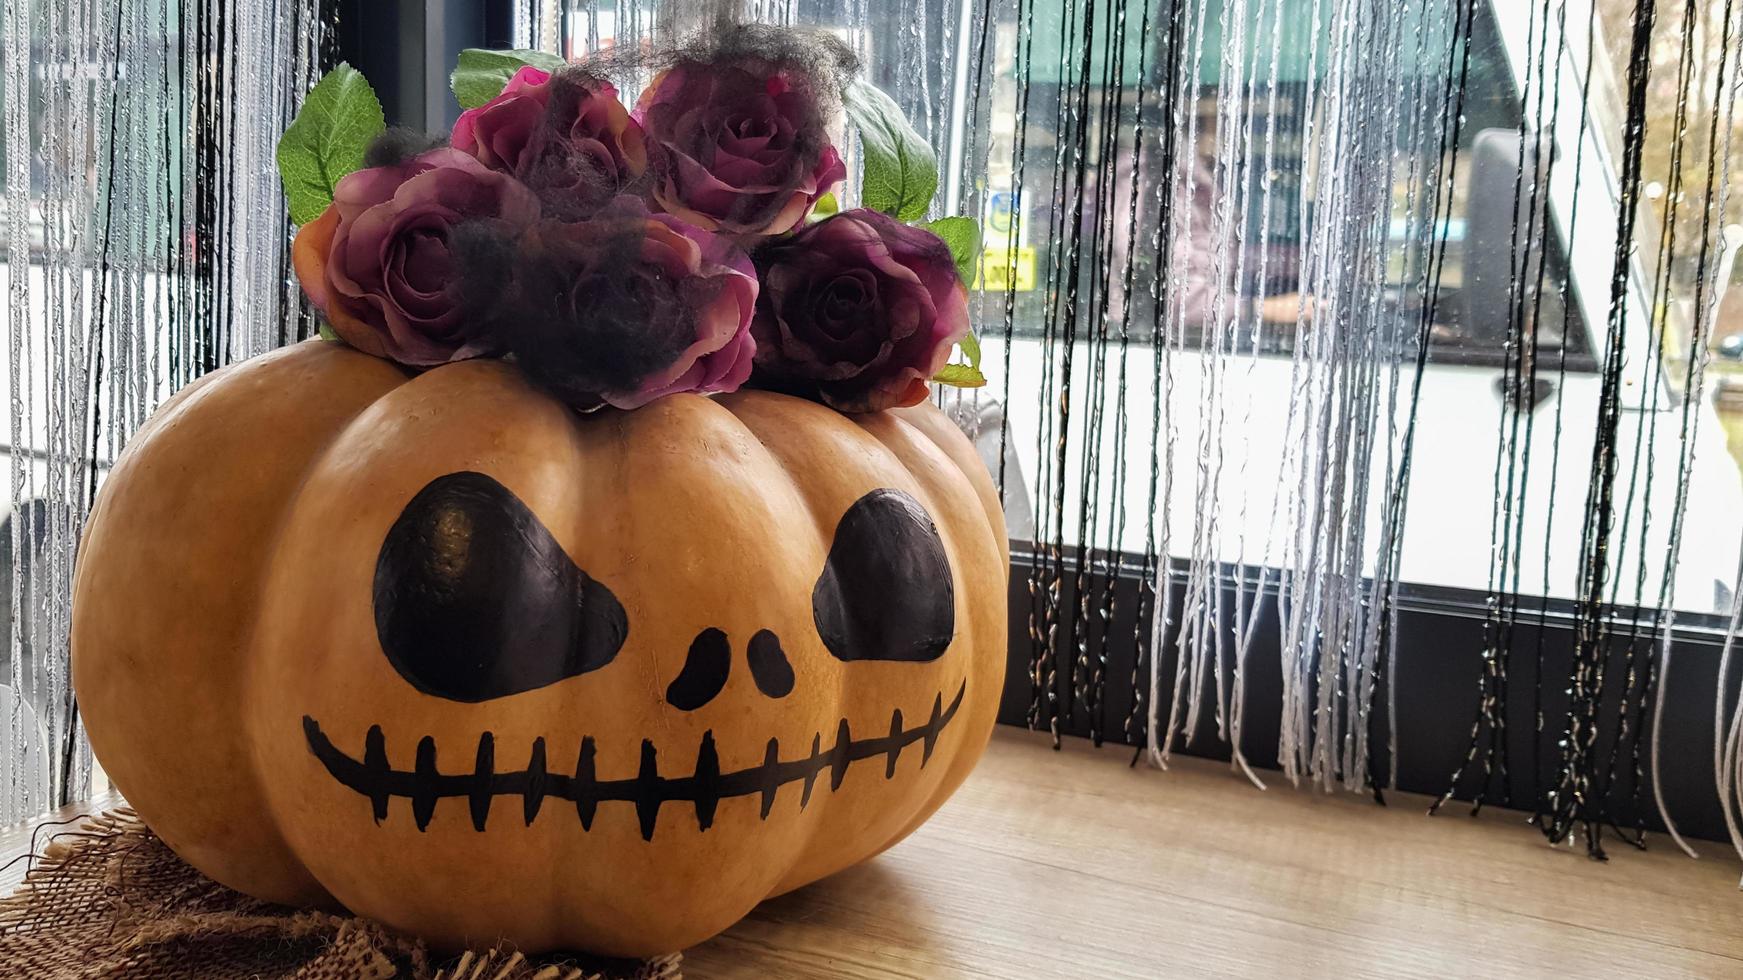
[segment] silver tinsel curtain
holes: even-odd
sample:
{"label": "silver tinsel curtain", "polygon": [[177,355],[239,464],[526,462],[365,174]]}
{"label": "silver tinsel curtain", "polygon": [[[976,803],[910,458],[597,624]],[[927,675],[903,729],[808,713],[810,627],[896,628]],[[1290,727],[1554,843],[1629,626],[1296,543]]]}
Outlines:
{"label": "silver tinsel curtain", "polygon": [[[1631,837],[1660,811],[1653,747],[1679,635],[1736,633],[1743,509],[1730,365],[1743,357],[1743,311],[1725,298],[1739,242],[1732,157],[1743,6],[1731,0],[703,0],[515,0],[514,44],[568,54],[668,42],[726,17],[825,28],[846,40],[937,149],[942,182],[934,213],[979,217],[986,239],[974,301],[988,387],[938,397],[980,445],[1003,490],[1018,559],[1013,597],[1030,698],[1015,714],[1035,728],[1128,744],[1160,766],[1178,749],[1223,750],[1246,779],[1382,793],[1412,750],[1395,710],[1409,677],[1407,617],[1444,607],[1469,620],[1477,667],[1439,698],[1457,704],[1459,757],[1447,762],[1446,795],[1523,806],[1553,839],[1580,837],[1597,854],[1604,826]],[[157,401],[198,373],[308,333],[283,265],[288,231],[270,152],[300,93],[332,58],[330,5],[312,0],[16,0],[5,7],[3,62],[11,510],[6,807],[13,817],[83,793],[90,777],[65,676],[66,599],[78,526],[107,463]],[[1711,716],[1714,777],[1735,837],[1743,741],[1725,638]],[[1508,746],[1531,748],[1528,791],[1509,791]]]}
{"label": "silver tinsel curtain", "polygon": [[[11,822],[90,792],[91,757],[80,736],[67,667],[68,608],[76,541],[98,485],[122,445],[161,400],[199,374],[297,338],[305,327],[286,275],[289,228],[273,158],[278,135],[318,72],[322,20],[317,0],[241,4],[211,0],[7,0],[0,21],[0,91],[5,109],[0,145],[5,191],[0,310],[4,320],[6,454],[10,507],[1,532],[9,638],[0,672],[0,709],[8,713],[0,753],[0,821]],[[201,615],[201,597],[188,596],[186,615]]]}

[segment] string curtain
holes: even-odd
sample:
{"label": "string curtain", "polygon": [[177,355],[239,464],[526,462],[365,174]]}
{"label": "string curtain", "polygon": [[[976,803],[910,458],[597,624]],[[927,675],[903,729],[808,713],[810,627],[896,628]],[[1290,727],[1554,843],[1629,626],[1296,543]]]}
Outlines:
{"label": "string curtain", "polygon": [[[1727,690],[1738,618],[1743,491],[1726,433],[1728,286],[1739,240],[1732,160],[1743,9],[1727,0],[514,0],[514,45],[570,55],[663,44],[732,19],[820,28],[842,37],[935,149],[942,181],[930,217],[964,213],[981,221],[985,250],[971,299],[988,386],[936,395],[982,451],[1001,488],[1016,551],[1012,641],[1029,693],[1011,721],[1127,745],[1158,766],[1180,751],[1224,751],[1244,778],[1383,795],[1411,750],[1397,723],[1402,611],[1439,601],[1482,619],[1479,668],[1454,692],[1470,732],[1444,786],[1447,796],[1526,807],[1549,836],[1601,851],[1606,826],[1634,839],[1660,810],[1653,738],[1679,629],[1726,637],[1712,716],[1713,769],[1735,840],[1743,726]],[[20,0],[2,15],[9,516],[5,806],[9,820],[85,794],[93,777],[66,674],[67,607],[77,533],[106,467],[155,405],[197,375],[311,332],[286,268],[287,225],[271,149],[311,81],[335,61],[334,4],[317,0]],[[1530,742],[1554,759],[1526,800],[1506,795],[1509,711],[1532,702]],[[1544,654],[1550,624],[1575,636],[1564,677]],[[850,133],[844,207],[857,205],[858,154]],[[613,79],[631,100],[647,78]]]}
{"label": "string curtain", "polygon": [[[1738,608],[1739,477],[1708,375],[1738,239],[1731,160],[1741,11],[1732,3],[1441,0],[974,0],[961,4],[750,3],[751,17],[842,31],[936,147],[946,181],[934,211],[982,218],[987,252],[974,301],[990,386],[938,398],[978,439],[999,480],[1016,541],[1032,727],[1134,744],[1159,766],[1183,746],[1220,742],[1245,777],[1378,794],[1397,785],[1400,608],[1440,595],[1482,617],[1480,668],[1463,692],[1472,720],[1466,750],[1445,778],[1445,796],[1523,806],[1552,840],[1578,839],[1598,856],[1607,826],[1637,843],[1650,818],[1676,828],[1656,792],[1655,731],[1678,625],[1728,635]],[[1508,705],[1531,699],[1530,741],[1555,759],[1517,799],[1508,784]],[[1721,670],[1715,721],[1720,791],[1735,800],[1740,733]],[[1565,676],[1544,648],[1552,624],[1574,636]],[[1263,773],[1246,755],[1253,727],[1276,736]],[[591,41],[606,3],[574,7]],[[1276,700],[1249,694],[1253,677],[1271,677]]]}
{"label": "string curtain", "polygon": [[[274,161],[275,141],[322,64],[323,12],[316,0],[263,4],[189,0],[14,0],[0,14],[0,167],[4,173],[4,247],[0,252],[0,342],[5,346],[5,453],[10,507],[0,534],[6,577],[0,596],[9,616],[0,706],[6,715],[0,752],[0,820],[9,823],[90,794],[93,760],[81,735],[67,665],[70,598],[78,536],[101,480],[127,439],[165,398],[200,374],[304,336],[309,326],[287,274],[289,227]],[[189,596],[186,615],[202,615],[200,597]]]}

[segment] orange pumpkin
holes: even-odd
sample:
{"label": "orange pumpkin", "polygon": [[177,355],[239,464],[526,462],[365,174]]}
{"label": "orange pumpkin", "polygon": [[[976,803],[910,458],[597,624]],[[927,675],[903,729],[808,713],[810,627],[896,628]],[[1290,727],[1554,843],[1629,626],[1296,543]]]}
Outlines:
{"label": "orange pumpkin", "polygon": [[964,779],[990,737],[1005,665],[1007,544],[995,489],[968,441],[930,406],[856,417],[774,393],[667,397],[636,411],[575,415],[500,361],[457,362],[416,376],[335,343],[307,342],[210,375],[177,394],[135,438],[108,478],[82,541],[73,608],[73,678],[96,756],[130,802],[175,852],[220,882],[277,903],[342,905],[448,948],[510,940],[522,947],[645,956],[686,947],[726,929],[760,901],[867,859],[917,828]]}

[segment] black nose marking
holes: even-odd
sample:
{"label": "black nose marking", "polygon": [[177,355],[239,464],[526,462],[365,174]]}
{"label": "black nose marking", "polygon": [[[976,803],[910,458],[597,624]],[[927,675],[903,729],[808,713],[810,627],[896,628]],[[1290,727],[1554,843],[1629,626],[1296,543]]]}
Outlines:
{"label": "black nose marking", "polygon": [[748,664],[757,687],[765,695],[771,698],[783,698],[793,690],[795,679],[793,669],[782,649],[777,634],[765,629],[755,634],[749,644],[747,654]]}
{"label": "black nose marking", "polygon": [[898,490],[886,488],[868,492],[850,507],[839,522],[826,562],[813,593],[813,614],[820,637],[831,654],[843,661],[867,660],[925,662],[941,657],[955,636],[952,570],[935,524],[916,499]]}
{"label": "black nose marking", "polygon": [[609,589],[580,570],[534,513],[508,489],[487,474],[460,471],[434,479],[408,503],[387,534],[379,553],[372,590],[378,641],[394,669],[420,692],[451,700],[474,703],[537,689],[604,666],[614,658],[627,638],[628,624],[624,609]]}
{"label": "black nose marking", "polygon": [[666,700],[671,705],[685,711],[695,710],[705,705],[721,692],[728,678],[731,660],[731,648],[727,635],[719,629],[709,628],[699,633],[692,643],[682,669],[666,690]]}

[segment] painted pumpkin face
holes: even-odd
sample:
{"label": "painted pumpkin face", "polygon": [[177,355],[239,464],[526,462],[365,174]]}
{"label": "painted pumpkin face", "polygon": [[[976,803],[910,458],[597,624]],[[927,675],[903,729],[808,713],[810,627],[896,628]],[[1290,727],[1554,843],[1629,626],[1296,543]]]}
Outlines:
{"label": "painted pumpkin face", "polygon": [[511,939],[521,947],[643,956],[685,947],[723,930],[758,902],[867,858],[914,830],[963,779],[987,741],[1003,678],[1007,552],[995,493],[970,444],[930,407],[856,418],[770,393],[668,397],[634,412],[576,417],[500,362],[461,362],[409,379],[386,363],[330,345],[306,344],[207,378],[163,409],[111,474],[83,545],[74,608],[74,677],[99,759],[143,817],[185,858],[222,882],[274,901],[338,903],[451,948]]}

